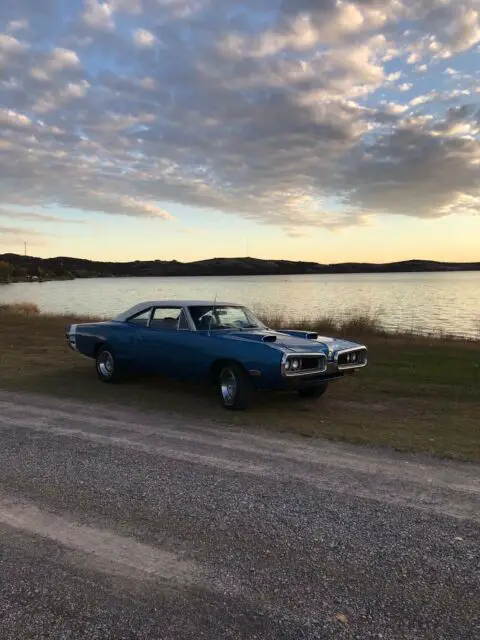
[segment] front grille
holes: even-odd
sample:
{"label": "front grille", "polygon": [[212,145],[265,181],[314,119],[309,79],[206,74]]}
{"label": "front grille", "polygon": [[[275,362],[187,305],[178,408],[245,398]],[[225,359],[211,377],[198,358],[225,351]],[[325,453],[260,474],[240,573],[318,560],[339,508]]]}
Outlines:
{"label": "front grille", "polygon": [[315,369],[323,368],[323,363],[321,362],[319,357],[302,357],[300,360],[300,370],[305,371]]}
{"label": "front grille", "polygon": [[[286,356],[282,367],[283,375],[290,377],[301,376],[313,376],[313,375],[325,372],[327,368],[327,359],[325,355],[321,354],[291,354]],[[299,367],[287,366],[296,361],[299,361]]]}
{"label": "front grille", "polygon": [[337,363],[339,369],[346,369],[360,367],[367,365],[367,356],[368,354],[367,349],[362,347],[362,348],[348,350],[344,352],[339,352],[338,357]]}

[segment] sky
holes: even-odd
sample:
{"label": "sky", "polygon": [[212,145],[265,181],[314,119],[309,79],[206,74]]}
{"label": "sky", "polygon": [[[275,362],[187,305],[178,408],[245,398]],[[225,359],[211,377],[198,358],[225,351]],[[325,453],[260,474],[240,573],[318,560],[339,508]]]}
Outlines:
{"label": "sky", "polygon": [[480,261],[480,0],[174,0],[1,0],[0,5],[0,253],[16,252],[45,257],[69,256],[118,261],[156,259],[189,261],[216,256],[246,256],[331,263],[349,261],[385,262],[417,258],[458,261]]}

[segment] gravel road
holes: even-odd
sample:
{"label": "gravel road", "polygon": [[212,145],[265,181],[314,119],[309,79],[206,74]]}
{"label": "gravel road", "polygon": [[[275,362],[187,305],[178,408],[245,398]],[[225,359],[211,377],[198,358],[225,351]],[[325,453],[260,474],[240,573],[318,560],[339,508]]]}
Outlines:
{"label": "gravel road", "polygon": [[179,415],[92,406],[31,395],[0,392],[0,636],[1,640],[58,639],[267,639],[431,639],[472,640],[480,637],[480,466],[443,461],[290,436],[241,430],[205,422],[190,423]]}

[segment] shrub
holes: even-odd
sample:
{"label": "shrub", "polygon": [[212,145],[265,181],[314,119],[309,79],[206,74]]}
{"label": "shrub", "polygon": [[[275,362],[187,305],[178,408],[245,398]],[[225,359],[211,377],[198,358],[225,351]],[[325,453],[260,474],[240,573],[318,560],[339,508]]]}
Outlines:
{"label": "shrub", "polygon": [[310,318],[301,318],[293,319],[281,314],[259,314],[262,321],[269,327],[273,329],[298,329],[316,332],[320,334],[355,337],[369,335],[379,335],[384,333],[380,321],[381,312],[376,312],[365,311],[346,316],[342,318],[336,318],[332,315],[327,314],[322,316]]}

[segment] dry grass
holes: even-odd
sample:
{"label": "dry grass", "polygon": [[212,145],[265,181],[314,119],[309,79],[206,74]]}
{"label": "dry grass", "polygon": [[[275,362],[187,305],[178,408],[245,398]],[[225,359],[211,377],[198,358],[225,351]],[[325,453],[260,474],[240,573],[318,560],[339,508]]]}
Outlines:
{"label": "dry grass", "polygon": [[465,459],[480,459],[480,431],[478,427],[478,410],[480,406],[480,343],[402,335],[389,336],[365,333],[365,324],[355,324],[349,337],[362,339],[370,349],[370,365],[364,370],[332,384],[327,394],[318,401],[304,401],[291,394],[277,393],[259,393],[253,408],[247,412],[232,414],[222,409],[210,388],[155,378],[141,379],[119,386],[105,385],[97,381],[92,362],[68,349],[64,335],[65,325],[78,318],[0,312],[0,387],[71,397],[91,403],[99,402],[134,405],[152,409],[180,412],[193,419],[197,414],[216,422],[240,426],[245,429],[265,428],[364,444],[383,445],[409,451],[421,451],[443,456]]}
{"label": "dry grass", "polygon": [[345,318],[337,318],[332,315],[325,315],[314,318],[308,318],[292,319],[286,316],[279,314],[274,315],[264,314],[260,314],[262,322],[269,327],[277,329],[302,329],[323,334],[341,336],[354,336],[358,338],[363,336],[384,335],[385,331],[381,327],[380,320],[382,315],[380,311],[376,311],[364,310],[365,311],[354,312]]}
{"label": "dry grass", "polygon": [[0,315],[10,315],[18,316],[16,315],[27,316],[35,316],[41,314],[38,306],[32,303],[14,303],[12,304],[0,304]]}
{"label": "dry grass", "polygon": [[297,329],[316,332],[320,335],[331,335],[361,340],[365,338],[372,338],[384,337],[394,339],[402,338],[414,342],[429,340],[449,342],[475,342],[480,340],[480,319],[478,325],[477,336],[469,338],[451,334],[442,329],[434,329],[421,331],[409,330],[386,331],[381,322],[383,313],[381,309],[365,309],[352,312],[344,317],[339,317],[329,314],[316,317],[293,318],[280,314],[257,314],[265,325],[274,329]]}

